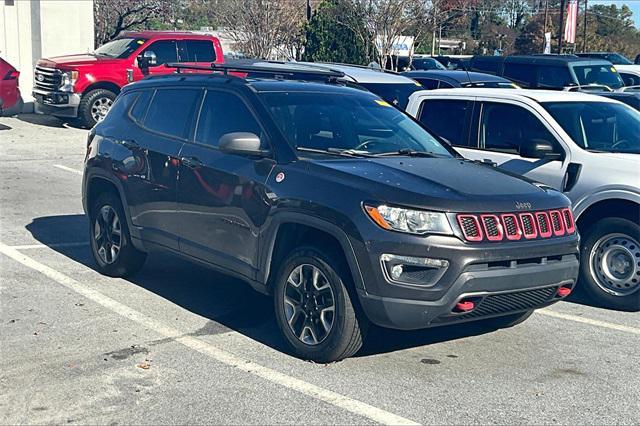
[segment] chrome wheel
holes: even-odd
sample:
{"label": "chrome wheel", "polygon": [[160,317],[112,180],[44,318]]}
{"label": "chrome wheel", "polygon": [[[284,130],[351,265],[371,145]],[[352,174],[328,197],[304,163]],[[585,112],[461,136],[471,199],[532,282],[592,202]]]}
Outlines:
{"label": "chrome wheel", "polygon": [[115,210],[110,205],[105,205],[100,210],[96,216],[93,228],[94,232],[95,250],[101,260],[106,264],[112,264],[117,260],[122,244],[122,230],[120,220]]}
{"label": "chrome wheel", "polygon": [[329,281],[320,269],[310,264],[302,264],[293,269],[286,282],[284,293],[284,312],[289,328],[300,341],[308,345],[314,346],[325,340],[333,327],[335,316],[335,299],[333,290]]}
{"label": "chrome wheel", "polygon": [[113,103],[113,100],[107,97],[98,97],[93,103],[91,107],[91,115],[93,119],[97,122],[102,121],[106,116]]}
{"label": "chrome wheel", "polygon": [[622,296],[632,293],[640,288],[640,243],[626,234],[608,234],[599,239],[595,244],[590,254],[590,263],[591,273],[598,285],[604,290],[613,295]]}

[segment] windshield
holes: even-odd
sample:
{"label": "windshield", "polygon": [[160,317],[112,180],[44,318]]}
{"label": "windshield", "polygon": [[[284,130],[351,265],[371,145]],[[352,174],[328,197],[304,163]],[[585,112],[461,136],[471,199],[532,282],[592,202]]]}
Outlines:
{"label": "windshield", "polygon": [[113,40],[103,45],[94,51],[94,55],[121,59],[129,57],[139,46],[145,43],[146,39],[136,38],[121,38],[119,39]]}
{"label": "windshield", "polygon": [[408,103],[408,98],[413,92],[425,89],[418,83],[357,83],[362,87],[377,95],[388,102],[403,110],[405,109]]}
{"label": "windshield", "polygon": [[616,103],[598,102],[554,102],[542,104],[545,108],[556,120],[578,145],[585,149],[595,151],[634,153],[640,153],[640,113],[628,106]]}
{"label": "windshield", "polygon": [[393,153],[405,150],[450,157],[453,155],[438,140],[413,120],[383,100],[367,95],[344,94],[309,92],[270,92],[261,95],[278,126],[292,147],[297,148],[326,151],[349,150],[353,153],[363,153],[372,154]]}
{"label": "windshield", "polygon": [[593,84],[600,85],[605,85],[613,89],[615,89],[625,86],[623,81],[615,69],[610,65],[602,64],[600,65],[574,65],[573,69],[580,85],[589,85]]}

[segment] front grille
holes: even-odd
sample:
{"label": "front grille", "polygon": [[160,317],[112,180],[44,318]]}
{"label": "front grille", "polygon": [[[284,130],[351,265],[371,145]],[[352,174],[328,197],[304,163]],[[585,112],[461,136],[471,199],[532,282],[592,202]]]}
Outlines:
{"label": "front grille", "polygon": [[568,207],[560,210],[514,213],[507,213],[498,215],[492,214],[457,214],[457,220],[465,240],[473,242],[488,241],[519,240],[524,236],[525,239],[532,239],[556,237],[575,233],[575,226],[572,212]]}
{"label": "front grille", "polygon": [[474,318],[479,317],[533,309],[544,305],[552,300],[557,291],[557,286],[543,288],[518,292],[500,294],[487,296],[482,299],[474,310],[466,314],[458,315],[457,318]]}
{"label": "front grille", "polygon": [[43,90],[52,91],[56,90],[60,87],[61,83],[61,75],[59,70],[53,68],[49,68],[37,66],[34,73],[34,79],[35,87]]}

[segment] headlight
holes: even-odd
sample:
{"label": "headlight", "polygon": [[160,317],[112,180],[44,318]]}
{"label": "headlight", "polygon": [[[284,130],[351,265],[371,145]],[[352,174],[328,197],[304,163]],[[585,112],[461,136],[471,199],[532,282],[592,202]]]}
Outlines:
{"label": "headlight", "polygon": [[378,225],[385,229],[414,234],[426,234],[430,233],[451,235],[453,231],[445,214],[440,212],[433,212],[421,210],[416,210],[384,205],[374,206],[365,205],[365,209],[370,218]]}
{"label": "headlight", "polygon": [[74,85],[78,77],[78,71],[65,71],[61,73],[61,84],[59,88],[60,91],[73,92]]}

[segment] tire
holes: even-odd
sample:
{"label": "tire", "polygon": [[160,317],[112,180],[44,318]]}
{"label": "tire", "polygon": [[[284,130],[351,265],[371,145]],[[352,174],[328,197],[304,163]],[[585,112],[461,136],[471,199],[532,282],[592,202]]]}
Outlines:
{"label": "tire", "polygon": [[[594,223],[583,232],[583,241],[581,247],[581,258],[579,282],[578,287],[595,302],[604,307],[620,310],[631,311],[640,311],[640,226],[632,221],[621,218],[604,218]],[[611,263],[606,260],[613,259]]]}
{"label": "tire", "polygon": [[[334,267],[343,263],[335,260],[314,247],[303,247],[295,250],[284,260],[277,275],[274,291],[274,300],[277,323],[284,337],[295,354],[301,358],[320,363],[328,363],[338,361],[353,355],[361,348],[368,326],[366,318],[357,312],[352,302],[352,297],[347,288],[350,278],[347,268]],[[293,304],[285,302],[285,294],[288,301],[299,302],[298,308],[294,308]],[[313,275],[317,275],[315,287],[313,283]],[[333,311],[327,307],[333,303]],[[289,319],[293,325],[289,326]]]}
{"label": "tire", "polygon": [[522,323],[526,320],[533,314],[534,310],[530,310],[525,312],[492,318],[485,320],[484,324],[488,325],[492,328],[499,329],[510,328]]}
{"label": "tire", "polygon": [[[89,230],[91,250],[99,272],[105,275],[113,277],[126,277],[139,271],[146,260],[146,253],[137,250],[132,244],[123,208],[119,198],[112,193],[105,193],[98,196],[90,211],[90,221]],[[107,232],[108,228],[104,224],[110,224],[112,232]],[[117,221],[118,225],[114,225]],[[117,246],[117,250],[113,249]]]}
{"label": "tire", "polygon": [[[106,111],[110,108],[117,96],[114,92],[104,89],[95,89],[85,94],[80,101],[78,112],[79,123],[87,128],[91,128],[97,124],[106,115]],[[93,108],[95,107],[100,109],[97,111]]]}

